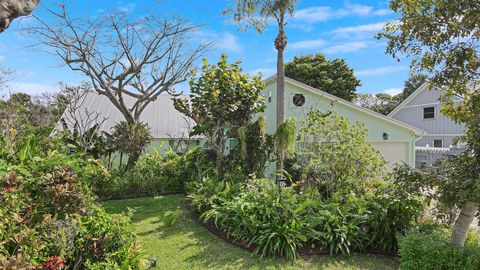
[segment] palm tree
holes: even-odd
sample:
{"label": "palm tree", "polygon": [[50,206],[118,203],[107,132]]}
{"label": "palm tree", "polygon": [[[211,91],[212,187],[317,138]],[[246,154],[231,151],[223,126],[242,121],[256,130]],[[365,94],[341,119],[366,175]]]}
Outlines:
{"label": "palm tree", "polygon": [[233,8],[227,11],[227,13],[233,13],[236,21],[240,23],[240,25],[244,25],[243,29],[248,31],[248,27],[251,26],[259,33],[263,33],[268,24],[269,20],[274,19],[278,25],[278,34],[274,42],[274,45],[277,51],[277,109],[276,113],[277,117],[277,126],[283,123],[284,113],[284,93],[285,83],[284,60],[284,54],[287,44],[287,38],[284,27],[286,26],[285,17],[287,14],[293,16],[296,3],[300,0],[233,0]]}

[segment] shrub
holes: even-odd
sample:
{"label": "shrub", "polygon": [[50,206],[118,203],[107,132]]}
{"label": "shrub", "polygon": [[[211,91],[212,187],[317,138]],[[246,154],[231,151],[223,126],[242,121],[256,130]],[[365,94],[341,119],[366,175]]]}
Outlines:
{"label": "shrub", "polygon": [[369,238],[368,247],[375,250],[379,250],[391,252],[396,251],[398,242],[397,237],[399,233],[403,233],[412,228],[416,222],[424,212],[425,206],[423,199],[420,195],[405,189],[404,186],[382,181],[368,183],[367,188],[368,190],[364,196],[368,212],[367,227]]}
{"label": "shrub", "polygon": [[[313,110],[308,113],[307,119],[301,123],[300,132],[298,139],[298,157],[302,173],[306,175],[304,177],[311,185],[315,185],[325,198],[338,191],[348,189],[354,189],[364,182],[370,180],[378,180],[383,176],[385,162],[376,148],[366,140],[367,130],[362,124],[357,122],[353,124],[347,119],[335,113],[330,112],[325,114],[318,111]],[[293,179],[299,181],[304,179]],[[299,173],[292,172],[294,175]],[[295,167],[290,164],[290,167]]]}
{"label": "shrub", "polygon": [[128,218],[122,215],[109,215],[96,205],[88,184],[104,172],[102,167],[92,160],[85,160],[76,155],[65,155],[54,151],[42,156],[38,156],[15,163],[0,161],[4,165],[0,169],[0,231],[0,264],[16,269],[21,268],[59,269],[63,266],[74,269],[96,264],[110,262],[114,265],[129,266],[125,268],[136,269],[139,265],[139,252],[136,247],[135,238],[128,225]]}
{"label": "shrub", "polygon": [[[454,247],[449,244],[450,240],[451,231],[447,229],[436,229],[429,232],[412,232],[400,238],[399,247],[401,259],[401,269],[446,269],[453,270],[457,269],[468,270],[473,270],[480,269],[480,246],[473,244],[471,240],[467,241],[467,245],[463,248]],[[470,238],[474,233],[470,232]],[[478,236],[478,231],[476,235]]]}
{"label": "shrub", "polygon": [[135,197],[146,196],[153,196],[166,193],[181,192],[185,190],[185,183],[190,182],[196,171],[192,160],[196,157],[196,150],[192,150],[183,155],[178,155],[170,148],[166,153],[162,154],[158,153],[144,155],[137,163],[135,167],[131,171],[115,170],[111,172],[110,177],[105,178],[101,181],[93,184],[95,193],[103,199]]}

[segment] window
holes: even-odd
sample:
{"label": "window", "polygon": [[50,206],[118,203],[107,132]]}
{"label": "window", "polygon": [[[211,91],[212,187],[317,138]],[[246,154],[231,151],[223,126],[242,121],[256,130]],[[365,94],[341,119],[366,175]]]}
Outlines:
{"label": "window", "polygon": [[435,139],[433,142],[433,146],[437,148],[442,148],[443,146],[443,140],[439,139]]}
{"label": "window", "polygon": [[426,119],[431,119],[435,118],[435,107],[426,107],[424,108],[423,109],[423,118]]}
{"label": "window", "polygon": [[301,94],[295,94],[293,97],[293,101],[294,105],[298,106],[299,107],[303,106],[305,102],[305,97]]}

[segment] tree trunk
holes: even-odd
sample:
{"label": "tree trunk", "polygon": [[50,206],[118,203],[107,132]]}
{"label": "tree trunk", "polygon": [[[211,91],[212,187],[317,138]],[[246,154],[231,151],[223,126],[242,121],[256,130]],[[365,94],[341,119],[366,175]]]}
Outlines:
{"label": "tree trunk", "polygon": [[466,201],[461,207],[461,210],[459,214],[455,223],[454,229],[452,233],[451,244],[454,246],[463,248],[466,240],[466,235],[470,225],[473,221],[475,215],[478,209],[478,205],[470,201]]}
{"label": "tree trunk", "polygon": [[[284,122],[284,98],[285,82],[284,59],[284,51],[286,47],[287,43],[287,38],[284,29],[284,20],[285,10],[281,10],[278,23],[279,27],[279,32],[275,40],[274,45],[277,50],[277,100],[276,104],[277,106],[276,111],[277,123],[277,127]],[[284,163],[282,159],[277,165],[277,171],[280,171],[283,177]]]}
{"label": "tree trunk", "polygon": [[32,0],[28,1],[24,0],[2,0],[0,3],[0,33],[9,27],[11,21],[18,17],[25,16],[29,15],[37,6],[41,0]]}
{"label": "tree trunk", "polygon": [[125,171],[129,171],[133,169],[140,156],[140,154],[138,153],[132,153],[130,154],[129,154],[127,163]]}

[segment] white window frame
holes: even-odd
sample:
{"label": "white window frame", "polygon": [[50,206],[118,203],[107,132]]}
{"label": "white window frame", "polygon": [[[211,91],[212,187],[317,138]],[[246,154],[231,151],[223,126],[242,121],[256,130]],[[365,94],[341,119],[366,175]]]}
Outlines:
{"label": "white window frame", "polygon": [[[424,120],[426,120],[435,119],[436,117],[436,113],[435,106],[431,106],[427,107],[423,107],[422,110],[422,116]],[[425,109],[427,109],[428,108],[433,108],[433,117],[431,118],[425,118]]]}
{"label": "white window frame", "polygon": [[[443,148],[443,143],[444,145],[443,139],[434,139],[433,142],[433,147],[436,148]],[[441,146],[435,146],[435,141],[440,141],[441,142]]]}

